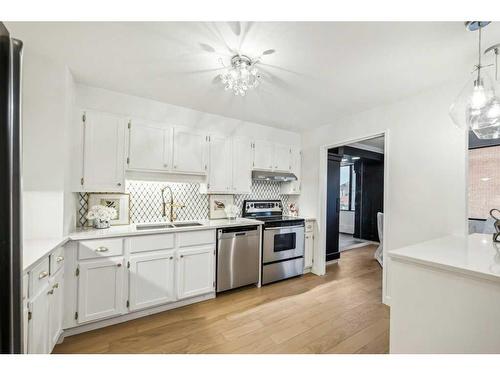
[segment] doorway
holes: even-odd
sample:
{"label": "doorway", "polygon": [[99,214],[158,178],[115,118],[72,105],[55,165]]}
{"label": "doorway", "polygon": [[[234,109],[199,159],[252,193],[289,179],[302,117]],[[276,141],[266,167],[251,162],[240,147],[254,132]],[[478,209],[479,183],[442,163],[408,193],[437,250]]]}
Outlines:
{"label": "doorway", "polygon": [[[382,232],[384,204],[384,158],[385,138],[383,135],[327,149],[326,222],[325,257],[325,263],[338,261],[343,251],[351,250],[373,244],[379,245],[383,236]],[[383,259],[380,245],[377,251],[379,262],[382,266]]]}

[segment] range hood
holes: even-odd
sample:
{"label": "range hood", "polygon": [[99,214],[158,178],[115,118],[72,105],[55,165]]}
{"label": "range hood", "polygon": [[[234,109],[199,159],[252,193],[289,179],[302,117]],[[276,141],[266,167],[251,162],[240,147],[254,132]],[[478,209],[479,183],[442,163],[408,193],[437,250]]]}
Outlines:
{"label": "range hood", "polygon": [[267,181],[284,182],[296,181],[297,179],[296,175],[292,173],[284,172],[259,171],[252,171],[252,179],[255,180]]}

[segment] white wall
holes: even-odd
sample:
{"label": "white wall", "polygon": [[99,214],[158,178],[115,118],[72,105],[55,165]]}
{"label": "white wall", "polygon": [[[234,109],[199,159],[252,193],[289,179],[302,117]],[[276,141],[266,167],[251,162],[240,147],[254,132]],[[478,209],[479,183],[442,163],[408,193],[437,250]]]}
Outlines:
{"label": "white wall", "polygon": [[67,121],[67,108],[68,80],[71,75],[66,67],[34,52],[29,45],[25,45],[23,52],[22,98],[23,164],[22,176],[23,180],[23,238],[58,237],[64,233],[64,219],[65,183],[68,155],[68,140],[65,134]]}
{"label": "white wall", "polygon": [[320,218],[321,206],[325,204],[319,199],[319,185],[320,147],[324,145],[334,145],[344,142],[349,143],[363,137],[388,131],[386,155],[387,177],[385,210],[386,226],[385,251],[452,233],[466,234],[466,132],[455,127],[448,116],[448,108],[461,87],[451,83],[383,107],[337,119],[330,124],[303,134],[303,178],[300,205],[304,215]]}
{"label": "white wall", "polygon": [[216,132],[224,134],[244,136],[256,139],[267,139],[275,142],[299,146],[301,142],[301,137],[299,133],[282,130],[258,124],[212,114],[153,100],[88,86],[80,84],[75,84],[75,104],[77,108],[105,111],[146,120],[155,121],[169,125],[185,126],[203,129],[210,132]]}
{"label": "white wall", "polygon": [[342,233],[353,234],[354,232],[354,224],[355,212],[353,211],[347,211],[341,210],[339,216],[339,231]]}

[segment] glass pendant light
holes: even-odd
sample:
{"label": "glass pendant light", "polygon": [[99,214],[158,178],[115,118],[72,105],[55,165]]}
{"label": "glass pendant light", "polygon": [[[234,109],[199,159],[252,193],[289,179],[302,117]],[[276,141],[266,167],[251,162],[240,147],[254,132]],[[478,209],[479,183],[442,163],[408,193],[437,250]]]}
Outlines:
{"label": "glass pendant light", "polygon": [[478,31],[478,64],[475,66],[474,77],[470,79],[455,101],[450,107],[450,116],[459,127],[466,127],[474,132],[477,137],[481,139],[493,139],[500,138],[500,99],[498,96],[499,91],[497,86],[498,82],[490,78],[488,73],[484,70],[485,66],[482,65],[481,58],[482,53],[481,48],[481,34],[482,28],[491,23],[487,21],[471,21],[466,23],[466,28],[470,31]]}

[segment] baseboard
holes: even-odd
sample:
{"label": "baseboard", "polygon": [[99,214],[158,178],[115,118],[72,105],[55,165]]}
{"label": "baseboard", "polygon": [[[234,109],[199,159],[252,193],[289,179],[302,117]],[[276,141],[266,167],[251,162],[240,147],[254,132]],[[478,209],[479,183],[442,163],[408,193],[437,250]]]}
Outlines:
{"label": "baseboard", "polygon": [[324,264],[327,266],[333,264],[338,263],[339,259],[335,259],[330,261],[329,261]]}
{"label": "baseboard", "polygon": [[114,317],[99,321],[86,323],[72,328],[65,329],[59,339],[62,341],[66,337],[94,330],[116,324],[155,314],[202,301],[215,298],[215,292],[210,293],[179,301],[174,302],[169,304],[134,312]]}

